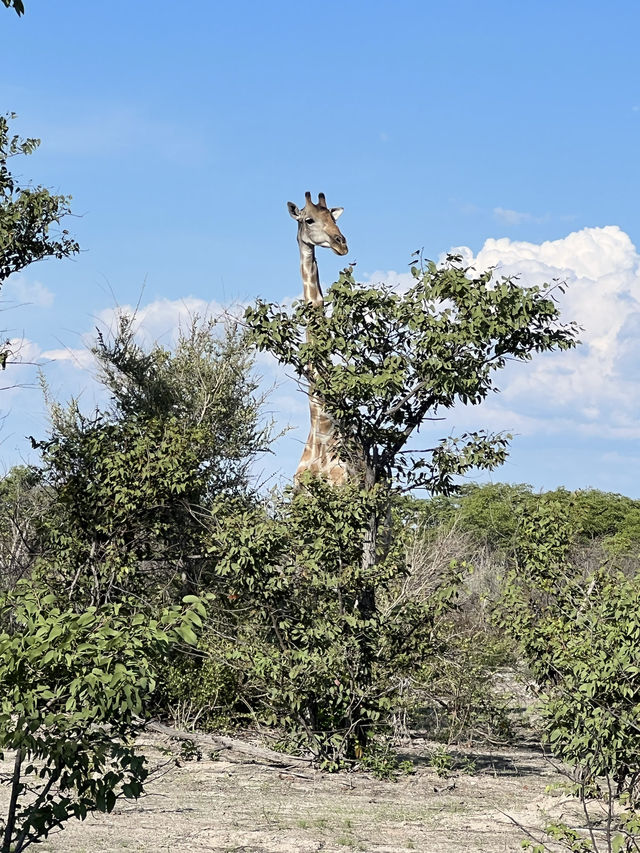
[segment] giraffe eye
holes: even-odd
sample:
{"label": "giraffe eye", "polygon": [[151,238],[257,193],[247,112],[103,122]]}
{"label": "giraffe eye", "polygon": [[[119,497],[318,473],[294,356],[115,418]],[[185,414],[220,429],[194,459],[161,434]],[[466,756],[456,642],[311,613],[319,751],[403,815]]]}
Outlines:
{"label": "giraffe eye", "polygon": [[310,218],[306,218],[305,221],[305,223],[309,225],[314,223],[314,219]]}

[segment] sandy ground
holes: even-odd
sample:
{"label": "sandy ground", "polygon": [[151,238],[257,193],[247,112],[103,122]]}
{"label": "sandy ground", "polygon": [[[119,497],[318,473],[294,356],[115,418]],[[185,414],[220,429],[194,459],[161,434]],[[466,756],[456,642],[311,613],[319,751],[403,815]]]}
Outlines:
{"label": "sandy ground", "polygon": [[[254,763],[212,759],[204,753],[202,760],[172,762],[147,785],[147,795],[136,802],[120,801],[112,815],[91,816],[84,822],[70,822],[64,831],[56,833],[36,849],[42,853],[101,853],[105,851],[136,851],[154,853],[173,851],[243,851],[247,853],[343,853],[350,850],[395,853],[411,850],[433,853],[486,851],[492,853],[520,850],[525,833],[510,817],[537,835],[549,816],[575,812],[575,803],[557,793],[545,793],[548,785],[561,779],[540,753],[527,748],[491,751],[470,751],[467,756],[475,762],[476,771],[439,778],[425,762],[430,744],[418,741],[402,751],[415,762],[416,772],[395,782],[380,781],[364,773],[330,775],[310,770],[294,771],[277,770]],[[153,764],[167,763],[167,748],[178,754],[178,746],[167,738],[153,736],[143,746]],[[8,791],[1,793],[5,806]],[[0,770],[10,769],[6,760]]]}

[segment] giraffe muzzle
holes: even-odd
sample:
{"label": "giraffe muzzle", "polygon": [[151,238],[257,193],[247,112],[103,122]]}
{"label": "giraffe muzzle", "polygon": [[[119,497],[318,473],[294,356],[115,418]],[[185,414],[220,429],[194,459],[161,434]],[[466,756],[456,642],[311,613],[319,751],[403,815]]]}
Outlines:
{"label": "giraffe muzzle", "polygon": [[348,248],[346,240],[342,235],[336,235],[332,240],[331,247],[334,252],[342,257],[348,253]]}

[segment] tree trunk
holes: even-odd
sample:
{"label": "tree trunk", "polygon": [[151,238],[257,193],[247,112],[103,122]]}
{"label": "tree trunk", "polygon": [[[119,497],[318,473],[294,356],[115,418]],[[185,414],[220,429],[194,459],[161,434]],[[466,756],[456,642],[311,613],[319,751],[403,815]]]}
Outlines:
{"label": "tree trunk", "polygon": [[[372,635],[373,628],[370,623],[377,613],[375,583],[373,577],[378,558],[378,518],[377,511],[372,509],[364,535],[361,566],[364,583],[358,592],[358,609],[360,617],[366,623],[361,630],[359,644],[360,659],[359,686],[363,693],[363,704],[355,710],[356,716],[354,733],[358,751],[363,752],[368,740],[368,731],[371,724],[369,719],[362,713],[367,703],[367,695],[372,683],[375,639]],[[375,471],[367,465],[365,480],[365,488],[370,491],[375,485]]]}
{"label": "tree trunk", "polygon": [[22,748],[17,748],[12,779],[10,801],[3,840],[2,853],[10,853],[11,849],[11,841],[14,831],[17,806],[20,785],[21,769],[23,758]]}

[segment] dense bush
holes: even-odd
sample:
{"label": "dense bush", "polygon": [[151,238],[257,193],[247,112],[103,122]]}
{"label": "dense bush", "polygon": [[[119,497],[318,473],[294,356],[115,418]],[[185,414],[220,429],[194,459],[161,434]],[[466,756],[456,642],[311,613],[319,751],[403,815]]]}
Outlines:
{"label": "dense bush", "polygon": [[203,559],[201,516],[218,495],[248,492],[248,467],[253,457],[267,446],[269,431],[260,425],[260,401],[242,333],[210,322],[196,323],[180,337],[173,353],[156,344],[146,352],[135,342],[132,317],[123,316],[113,340],[99,339],[95,352],[104,385],[111,395],[111,405],[87,417],[74,400],[67,407],[51,404],[52,426],[48,439],[41,443],[43,463],[37,474],[45,500],[32,550],[40,556],[41,573],[62,595],[91,604],[122,600],[127,594],[153,603],[199,590]]}
{"label": "dense bush", "polygon": [[[363,563],[363,531],[367,526],[375,496],[352,485],[334,489],[321,480],[309,479],[304,488],[266,510],[256,507],[212,517],[210,549],[216,574],[207,580],[215,595],[210,613],[218,612],[220,634],[236,636],[237,643],[231,663],[246,672],[246,699],[262,720],[285,729],[290,749],[293,743],[315,755],[324,767],[337,767],[364,757],[373,747],[374,735],[388,731],[396,694],[416,662],[432,656],[438,644],[437,625],[454,601],[461,578],[449,568],[438,580],[427,604],[399,593],[407,573],[403,555],[393,548],[373,566]],[[362,593],[369,588],[376,591],[377,609],[362,610]]]}
{"label": "dense bush", "polygon": [[242,672],[234,663],[236,642],[205,634],[199,638],[198,647],[185,651],[176,651],[160,663],[158,674],[158,687],[155,698],[159,712],[168,715],[177,728],[184,730],[198,729],[206,731],[236,727],[240,722],[253,721],[252,708],[248,703],[249,693]]}
{"label": "dense bush", "polygon": [[25,466],[16,466],[0,479],[0,591],[5,591],[11,588],[22,578],[30,576],[38,550],[36,545],[41,524],[47,505],[47,495],[40,485],[39,471]]}
{"label": "dense bush", "polygon": [[[565,502],[552,497],[542,501],[524,517],[511,570],[508,574],[498,618],[502,627],[517,641],[538,686],[544,738],[555,756],[571,766],[576,790],[585,804],[592,804],[585,840],[577,833],[575,850],[637,850],[638,808],[640,804],[640,731],[637,724],[640,705],[640,573],[629,578],[608,565],[588,573],[571,564],[571,546],[575,537],[574,522]],[[594,829],[602,820],[607,829],[603,840]],[[573,830],[564,827],[564,840],[570,839]]]}
{"label": "dense bush", "polygon": [[145,698],[155,685],[154,661],[166,653],[172,640],[193,636],[192,626],[199,624],[203,606],[195,599],[185,611],[165,610],[154,619],[145,614],[127,612],[119,604],[90,607],[79,613],[58,603],[53,593],[22,580],[12,592],[0,597],[0,617],[4,627],[0,632],[0,758],[5,749],[13,752],[13,772],[2,780],[10,786],[10,801],[6,821],[1,821],[3,853],[19,853],[74,817],[84,819],[91,810],[112,811],[118,796],[139,797],[148,773],[145,757],[137,753],[133,740],[143,724]]}

